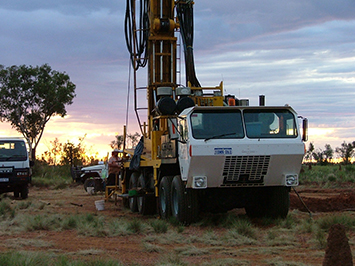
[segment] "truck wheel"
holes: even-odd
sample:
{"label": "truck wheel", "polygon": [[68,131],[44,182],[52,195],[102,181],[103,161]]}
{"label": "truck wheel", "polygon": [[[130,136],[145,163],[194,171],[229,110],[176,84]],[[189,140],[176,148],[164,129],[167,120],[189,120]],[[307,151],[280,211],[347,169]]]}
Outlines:
{"label": "truck wheel", "polygon": [[92,188],[92,190],[90,191],[92,194],[92,195],[96,193],[97,191],[96,183],[94,179],[90,178],[89,178],[85,180],[84,184],[84,188],[86,192],[88,192],[88,188]]}
{"label": "truck wheel", "polygon": [[173,177],[174,176],[164,176],[161,181],[159,185],[159,213],[161,218],[164,219],[168,219],[171,215],[171,188]]}
{"label": "truck wheel", "polygon": [[187,225],[193,222],[197,221],[198,215],[198,203],[196,191],[189,189],[185,188],[181,179],[180,176],[175,176],[172,181],[171,190],[171,204],[172,216],[180,222]]}
{"label": "truck wheel", "polygon": [[15,188],[14,192],[14,196],[15,198],[19,198],[20,196],[20,192],[18,188]]}
{"label": "truck wheel", "polygon": [[20,191],[21,195],[21,198],[24,199],[28,198],[28,191],[29,193],[28,187],[29,186],[25,185],[21,188],[21,193]]}
{"label": "truck wheel", "polygon": [[289,189],[288,187],[272,187],[270,193],[270,200],[266,215],[267,216],[273,218],[282,218],[282,219],[286,218],[288,213],[290,204]]}
{"label": "truck wheel", "polygon": [[[138,172],[134,172],[130,177],[129,184],[129,190],[136,189],[137,187],[137,183],[139,175],[139,173]],[[129,207],[132,212],[136,212],[138,211],[137,198],[138,197],[130,197],[129,200]]]}
{"label": "truck wheel", "polygon": [[245,208],[247,215],[251,218],[261,218],[266,217],[274,219],[279,218],[286,218],[289,210],[290,201],[289,194],[289,189],[286,187],[268,187],[262,189],[254,201],[247,206]]}
{"label": "truck wheel", "polygon": [[[156,209],[156,204],[154,195],[145,194],[137,198],[137,204],[138,212],[143,215],[150,215],[155,213]],[[143,173],[139,176],[137,183],[137,187],[141,189],[143,189],[144,192],[147,187],[147,183]]]}

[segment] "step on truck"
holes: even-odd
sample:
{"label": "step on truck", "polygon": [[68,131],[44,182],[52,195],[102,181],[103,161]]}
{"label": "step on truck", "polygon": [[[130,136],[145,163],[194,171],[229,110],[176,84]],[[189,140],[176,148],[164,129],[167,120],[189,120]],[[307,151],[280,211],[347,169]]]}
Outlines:
{"label": "step on truck", "polygon": [[[221,213],[237,208],[244,208],[249,217],[262,217],[283,218],[287,216],[290,202],[289,197],[290,188],[298,185],[300,171],[305,149],[304,142],[307,138],[307,119],[299,117],[294,109],[288,105],[274,106],[265,106],[265,96],[259,96],[259,106],[249,106],[249,99],[239,99],[232,95],[224,95],[223,82],[215,87],[202,87],[196,77],[193,58],[193,1],[182,1],[160,0],[141,1],[127,0],[126,25],[126,38],[133,69],[134,99],[134,108],[142,136],[141,140],[135,149],[127,149],[124,145],[124,154],[128,155],[121,173],[120,189],[124,204],[134,212],[145,214],[158,213],[164,220],[173,217],[182,223],[188,224],[197,221],[201,212]],[[177,73],[181,74],[178,51],[177,47],[183,47],[184,51],[186,85],[178,84]],[[148,66],[148,86],[139,86],[140,79],[136,78],[140,68]],[[142,118],[142,111],[146,112],[147,118]],[[124,140],[126,135],[126,128],[124,128]],[[182,43],[178,43],[179,36]]]}
{"label": "step on truck", "polygon": [[0,193],[14,192],[14,197],[16,198],[20,197],[25,200],[28,196],[28,186],[31,181],[32,175],[31,166],[32,164],[29,159],[28,153],[25,142],[22,138],[8,137],[2,137],[0,140]]}

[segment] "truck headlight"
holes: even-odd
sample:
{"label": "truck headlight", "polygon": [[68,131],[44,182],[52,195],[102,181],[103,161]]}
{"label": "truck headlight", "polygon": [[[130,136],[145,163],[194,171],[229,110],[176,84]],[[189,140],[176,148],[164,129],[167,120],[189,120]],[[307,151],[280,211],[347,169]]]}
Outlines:
{"label": "truck headlight", "polygon": [[296,174],[288,174],[286,175],[285,176],[285,182],[286,186],[297,186],[299,181],[298,180],[298,175]]}
{"label": "truck headlight", "polygon": [[193,179],[192,187],[195,189],[202,189],[207,188],[207,177],[205,176],[194,176]]}

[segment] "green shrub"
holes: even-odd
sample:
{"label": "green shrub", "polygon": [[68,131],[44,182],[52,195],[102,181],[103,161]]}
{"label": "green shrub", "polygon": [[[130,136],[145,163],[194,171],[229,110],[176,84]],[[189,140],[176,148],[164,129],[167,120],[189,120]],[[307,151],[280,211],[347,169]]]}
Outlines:
{"label": "green shrub", "polygon": [[332,188],[341,187],[345,185],[349,187],[349,183],[351,184],[355,183],[355,165],[340,166],[342,165],[327,165],[325,166],[315,165],[310,169],[304,166],[304,170],[300,174],[300,185],[311,185],[328,188]]}
{"label": "green shrub", "polygon": [[46,230],[52,230],[60,227],[60,220],[58,216],[38,215],[34,215],[36,216],[26,216],[25,222],[24,226],[27,231]]}
{"label": "green shrub", "polygon": [[184,262],[181,257],[178,254],[170,253],[166,255],[163,255],[159,260],[156,266],[168,266],[166,265],[175,266],[185,266],[189,265],[189,263]]}
{"label": "green shrub", "polygon": [[8,200],[4,200],[4,199],[0,201],[0,218],[5,218],[9,216],[9,217],[13,218],[15,215],[15,210],[11,208],[10,202]]}
{"label": "green shrub", "polygon": [[309,218],[311,219],[302,219],[300,224],[297,227],[298,230],[302,233],[311,233],[315,231],[316,225],[313,219]]}
{"label": "green shrub", "polygon": [[22,251],[20,252],[12,252],[4,253],[0,254],[0,265],[13,266],[25,265],[28,266],[49,266],[47,265],[54,266],[119,266],[124,265],[114,260],[106,259],[97,259],[86,261],[74,260],[65,256],[56,256],[49,253],[33,252],[26,252]]}
{"label": "green shrub", "polygon": [[257,231],[256,229],[249,220],[245,219],[238,219],[234,222],[232,230],[234,230],[239,234],[246,237],[254,239],[256,239],[256,235]]}
{"label": "green shrub", "polygon": [[109,235],[109,232],[106,226],[105,218],[102,216],[96,216],[90,213],[88,214],[79,216],[78,218],[77,229],[79,234],[86,236],[92,236],[101,237]]}
{"label": "green shrub", "polygon": [[56,189],[60,189],[68,187],[68,185],[72,183],[72,178],[70,172],[70,165],[58,166],[54,166],[39,162],[36,163],[33,169],[32,185],[38,187],[52,187]]}
{"label": "green shrub", "polygon": [[166,233],[168,230],[168,226],[167,222],[163,220],[159,220],[155,219],[156,220],[152,220],[150,224],[154,230],[155,233]]}
{"label": "green shrub", "polygon": [[19,265],[34,266],[44,266],[49,265],[51,264],[51,260],[50,256],[41,254],[36,252],[12,252],[8,253],[2,254],[0,256],[0,265],[15,266]]}
{"label": "green shrub", "polygon": [[142,230],[142,225],[141,221],[137,219],[133,219],[132,221],[128,222],[127,226],[127,230],[128,230],[133,233],[140,233]]}
{"label": "green shrub", "polygon": [[71,215],[72,216],[66,217],[64,218],[61,224],[62,229],[67,230],[73,229],[77,228],[79,223],[78,218],[79,217],[75,216]]}
{"label": "green shrub", "polygon": [[314,235],[317,245],[319,249],[325,249],[327,244],[326,235],[326,234],[322,229],[321,231],[319,227],[314,233]]}
{"label": "green shrub", "polygon": [[355,225],[355,219],[354,217],[347,214],[333,214],[318,219],[316,222],[320,229],[325,230],[329,230],[332,225],[336,224],[340,224],[344,225],[346,229],[354,229]]}

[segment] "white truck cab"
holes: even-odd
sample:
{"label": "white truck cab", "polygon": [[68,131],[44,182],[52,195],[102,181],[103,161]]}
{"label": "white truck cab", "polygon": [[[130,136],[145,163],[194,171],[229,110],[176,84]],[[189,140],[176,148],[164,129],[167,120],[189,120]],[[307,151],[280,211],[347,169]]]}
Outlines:
{"label": "white truck cab", "polygon": [[1,137],[0,140],[0,193],[14,192],[14,196],[17,197],[21,196],[22,200],[28,197],[28,184],[31,182],[32,174],[28,152],[25,141],[21,138],[11,137]]}
{"label": "white truck cab", "polygon": [[[218,108],[194,107],[185,110],[180,116],[180,127],[181,137],[179,143],[179,161],[182,180],[188,181],[187,186],[193,188],[251,186],[298,186],[298,175],[304,154],[304,144],[299,133],[297,115],[291,107],[224,107]],[[209,166],[214,165],[216,167],[201,167],[201,165]],[[201,176],[206,181],[201,183]],[[198,181],[192,182],[197,177]]]}
{"label": "white truck cab", "polygon": [[286,217],[289,206],[289,193],[290,187],[298,185],[298,178],[304,154],[304,138],[300,132],[297,114],[290,106],[267,107],[263,106],[232,106],[218,107],[194,106],[183,111],[178,118],[178,158],[180,169],[181,180],[186,183],[186,187],[196,190],[200,203],[200,210],[216,212],[225,211],[233,208],[244,207],[249,216],[259,216]]}

